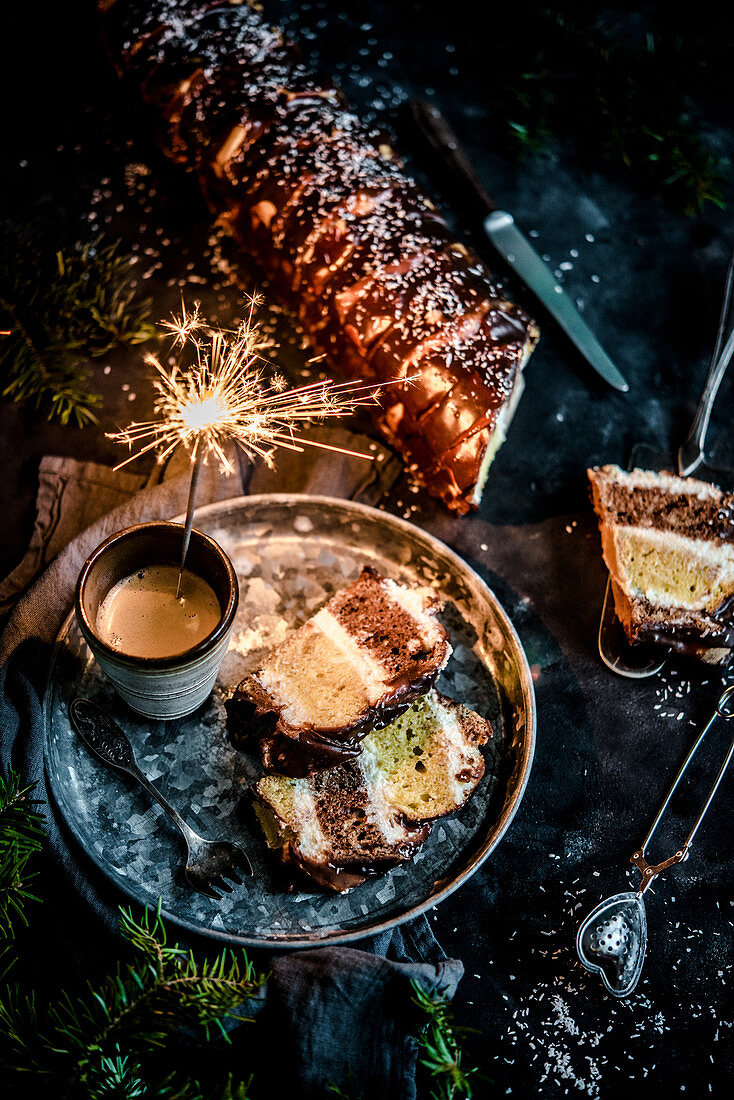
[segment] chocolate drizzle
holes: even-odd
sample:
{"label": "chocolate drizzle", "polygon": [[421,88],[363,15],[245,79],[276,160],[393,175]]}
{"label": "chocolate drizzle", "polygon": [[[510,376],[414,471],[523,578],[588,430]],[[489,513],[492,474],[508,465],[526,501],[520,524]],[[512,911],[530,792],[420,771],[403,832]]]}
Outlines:
{"label": "chocolate drizzle", "polygon": [[226,704],[229,736],[235,745],[243,746],[255,742],[259,747],[263,766],[266,771],[300,778],[358,757],[361,751],[360,742],[373,730],[386,727],[433,686],[439,671],[435,670],[411,682],[405,677],[395,683],[392,691],[367,711],[358,723],[338,729],[318,730],[308,726],[295,727],[284,721],[271,698],[252,677],[246,677]]}
{"label": "chocolate drizzle", "polygon": [[157,115],[160,145],[168,156],[195,172],[212,210],[245,250],[254,255],[285,302],[294,309],[317,351],[325,353],[344,376],[380,382],[415,379],[386,389],[384,404],[375,409],[375,423],[425,488],[459,514],[477,507],[488,462],[519,394],[518,376],[538,337],[537,328],[527,315],[501,295],[491,274],[477,256],[455,242],[445,222],[405,170],[388,140],[359,119],[330,80],[311,73],[302,65],[297,48],[247,4],[229,0],[98,0],[104,34],[117,69],[134,83]]}

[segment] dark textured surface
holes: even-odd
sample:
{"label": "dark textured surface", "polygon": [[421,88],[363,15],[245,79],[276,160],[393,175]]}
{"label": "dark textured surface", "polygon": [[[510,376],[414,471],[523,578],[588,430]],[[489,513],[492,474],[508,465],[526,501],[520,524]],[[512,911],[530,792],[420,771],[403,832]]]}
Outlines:
{"label": "dark textured surface", "polygon": [[[483,1033],[466,1039],[470,1057],[481,1062],[498,1095],[618,1097],[651,1087],[657,1095],[721,1096],[732,1071],[734,889],[731,884],[733,777],[726,781],[686,863],[669,871],[648,901],[649,955],[638,991],[629,1002],[616,1005],[574,959],[573,940],[577,923],[602,897],[626,887],[625,865],[693,734],[708,715],[720,684],[714,675],[682,664],[670,666],[654,681],[632,685],[616,680],[598,661],[594,644],[604,582],[596,528],[586,494],[585,466],[602,462],[624,462],[638,438],[669,447],[685,434],[705,375],[732,239],[730,212],[709,211],[695,222],[673,214],[659,198],[641,195],[631,178],[585,161],[569,140],[559,157],[517,165],[503,156],[492,114],[491,50],[467,11],[412,4],[399,16],[388,3],[307,4],[269,3],[271,16],[307,30],[318,63],[336,68],[352,101],[384,117],[407,92],[434,90],[491,190],[558,269],[593,328],[631,383],[630,395],[615,394],[594,378],[549,321],[527,370],[527,386],[510,434],[492,469],[480,515],[457,521],[401,483],[389,506],[446,541],[492,584],[520,633],[537,676],[540,739],[531,784],[513,827],[487,868],[432,915],[443,946],[467,965],[456,1003],[458,1019]],[[43,11],[17,5],[4,17],[15,64],[5,68],[2,192],[10,216],[38,218],[53,242],[63,229],[76,237],[87,224],[124,237],[140,256],[139,273],[160,317],[178,304],[180,278],[225,320],[235,311],[237,296],[220,271],[212,279],[208,220],[194,187],[157,154],[144,116],[110,73],[92,27],[91,4],[75,3]],[[52,451],[111,462],[117,455],[101,431],[61,429],[5,403],[0,406],[2,573],[17,563],[31,531],[37,459]],[[143,416],[151,398],[137,354],[119,353],[96,366],[105,397],[103,429]],[[79,964],[90,969],[103,951],[90,927],[45,907],[43,920]],[[724,384],[712,425],[712,465],[734,466],[731,374]],[[708,131],[719,153],[732,158],[734,133],[722,127],[723,108],[707,105]],[[660,841],[661,856],[677,844],[697,797],[685,796]],[[423,179],[435,193],[441,181],[422,160]],[[262,472],[259,490],[279,488],[278,478]],[[299,369],[296,336],[288,360]],[[456,216],[457,228],[472,231],[467,217]]]}

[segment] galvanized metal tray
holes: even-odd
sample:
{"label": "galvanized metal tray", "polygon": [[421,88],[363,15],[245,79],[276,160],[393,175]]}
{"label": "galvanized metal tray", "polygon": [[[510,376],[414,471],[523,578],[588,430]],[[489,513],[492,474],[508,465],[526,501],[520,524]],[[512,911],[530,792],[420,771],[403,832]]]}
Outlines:
{"label": "galvanized metal tray", "polygon": [[[388,929],[438,904],[477,871],[505,834],[523,795],[532,763],[536,722],[534,693],[528,664],[519,639],[496,597],[468,565],[435,538],[384,512],[343,500],[293,495],[242,497],[201,508],[195,524],[218,541],[234,563],[240,583],[240,604],[231,644],[211,698],[190,717],[168,723],[149,720],[130,712],[101,672],[70,615],[58,637],[45,697],[46,736],[45,761],[50,790],[73,835],[97,867],[128,896],[152,908],[162,899],[162,913],[169,921],[196,933],[247,946],[287,948],[349,942]],[[245,673],[257,666],[264,652],[317,610],[332,593],[355,578],[365,563],[402,582],[432,585],[446,602],[441,616],[455,649],[438,688],[490,719],[496,736],[486,749],[486,774],[473,798],[458,813],[437,821],[429,838],[412,860],[344,894],[288,890],[250,815],[248,789],[261,772],[256,758],[233,749],[226,736],[224,701]],[[107,707],[128,732],[143,770],[203,835],[235,838],[248,850],[256,876],[215,902],[191,891],[184,882],[179,837],[140,789],[98,763],[72,731],[68,714],[69,702],[80,693]]]}

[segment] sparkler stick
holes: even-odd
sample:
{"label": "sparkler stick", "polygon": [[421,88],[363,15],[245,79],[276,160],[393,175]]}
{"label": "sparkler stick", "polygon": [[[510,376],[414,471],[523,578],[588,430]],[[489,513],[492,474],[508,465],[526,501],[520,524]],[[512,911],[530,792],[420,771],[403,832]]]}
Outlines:
{"label": "sparkler stick", "polygon": [[192,459],[191,479],[188,498],[179,572],[176,593],[176,599],[180,598],[183,573],[192,531],[196,497],[204,452],[202,447],[198,446],[196,452]]}
{"label": "sparkler stick", "polygon": [[[376,403],[385,385],[366,385],[360,382],[336,383],[329,379],[290,389],[281,375],[265,376],[266,361],[260,353],[266,346],[259,337],[253,316],[256,300],[252,298],[247,318],[233,331],[213,328],[200,316],[198,302],[190,313],[183,302],[181,315],[163,323],[180,354],[174,366],[168,370],[153,354],[146,359],[155,370],[155,420],[132,423],[128,428],[107,436],[128,446],[132,453],[116,469],[151,451],[156,451],[159,463],[165,461],[180,443],[191,456],[191,474],[177,596],[180,586],[193,523],[193,516],[202,462],[217,460],[223,473],[231,474],[235,468],[225,449],[230,442],[239,446],[252,461],[259,457],[274,469],[273,453],[280,448],[302,452],[307,445],[373,461],[373,456],[313,440],[300,435],[300,426],[355,411],[358,407]],[[187,352],[192,362],[183,365]],[[411,382],[407,379],[396,379],[396,383]]]}

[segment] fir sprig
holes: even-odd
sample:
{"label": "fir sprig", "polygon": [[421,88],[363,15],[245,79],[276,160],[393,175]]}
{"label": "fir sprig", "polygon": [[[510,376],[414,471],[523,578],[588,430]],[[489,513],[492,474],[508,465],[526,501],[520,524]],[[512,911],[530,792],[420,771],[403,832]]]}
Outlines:
{"label": "fir sprig", "polygon": [[[229,1041],[225,1020],[247,1020],[244,1004],[260,990],[266,977],[257,973],[244,952],[224,950],[212,961],[200,962],[177,944],[169,945],[159,906],[154,914],[145,913],[138,922],[129,911],[122,911],[120,929],[139,957],[132,963],[118,965],[116,972],[98,984],[89,983],[81,993],[63,992],[56,1003],[40,1007],[32,994],[24,994],[17,985],[7,986],[0,1000],[0,1033],[5,1036],[0,1053],[0,1081],[30,1073],[47,1079],[59,1100],[104,1097],[135,1100],[141,1095],[172,1100],[201,1100],[201,1088],[194,1079],[181,1080],[175,1071],[164,1073],[148,1065],[154,1052],[164,1052],[176,1033],[194,1027],[206,1040],[217,1034]],[[247,1084],[230,1078],[224,1087],[223,1100],[246,1100]],[[155,1091],[150,1089],[151,1074],[156,1077]],[[146,1081],[146,1092],[140,1093],[140,1081]]]}
{"label": "fir sprig", "polygon": [[456,1027],[447,997],[429,995],[417,981],[411,981],[415,996],[413,1000],[424,1015],[418,1035],[418,1042],[421,1054],[420,1063],[428,1073],[433,1085],[431,1096],[432,1100],[452,1100],[462,1097],[472,1100],[472,1079],[478,1076],[478,1068],[462,1066],[463,1054],[460,1043],[460,1035],[470,1029]]}
{"label": "fir sprig", "polygon": [[53,249],[34,231],[1,224],[0,229],[0,249],[4,257],[0,280],[0,327],[11,332],[0,340],[1,394],[18,402],[31,402],[50,419],[58,418],[63,425],[71,421],[82,427],[96,420],[95,411],[102,401],[91,385],[92,373],[89,359],[104,355],[118,345],[142,343],[155,335],[154,326],[147,321],[151,302],[140,297],[132,284],[132,258],[121,250],[120,243],[102,238]]}
{"label": "fir sprig", "polygon": [[33,786],[24,786],[20,776],[12,770],[6,780],[0,776],[0,937],[7,941],[14,938],[16,921],[27,925],[25,906],[28,901],[38,900],[31,887],[37,874],[28,867],[30,859],[41,847],[43,839],[43,817],[34,807],[35,803],[32,798]]}
{"label": "fir sprig", "polygon": [[[550,8],[541,0],[506,13],[506,23],[498,33],[499,46],[492,70],[492,93],[494,113],[505,118],[512,144],[519,152],[548,153],[560,135],[573,135],[587,154],[597,162],[602,158],[633,173],[644,186],[667,196],[672,206],[689,215],[699,214],[707,204],[724,207],[723,188],[727,175],[724,162],[707,144],[692,108],[696,92],[695,81],[706,68],[702,44],[688,35],[638,30],[623,38],[596,8],[561,3]],[[523,40],[522,70],[518,72],[516,50],[500,48],[503,34],[508,43]],[[718,47],[711,41],[710,53]]]}

